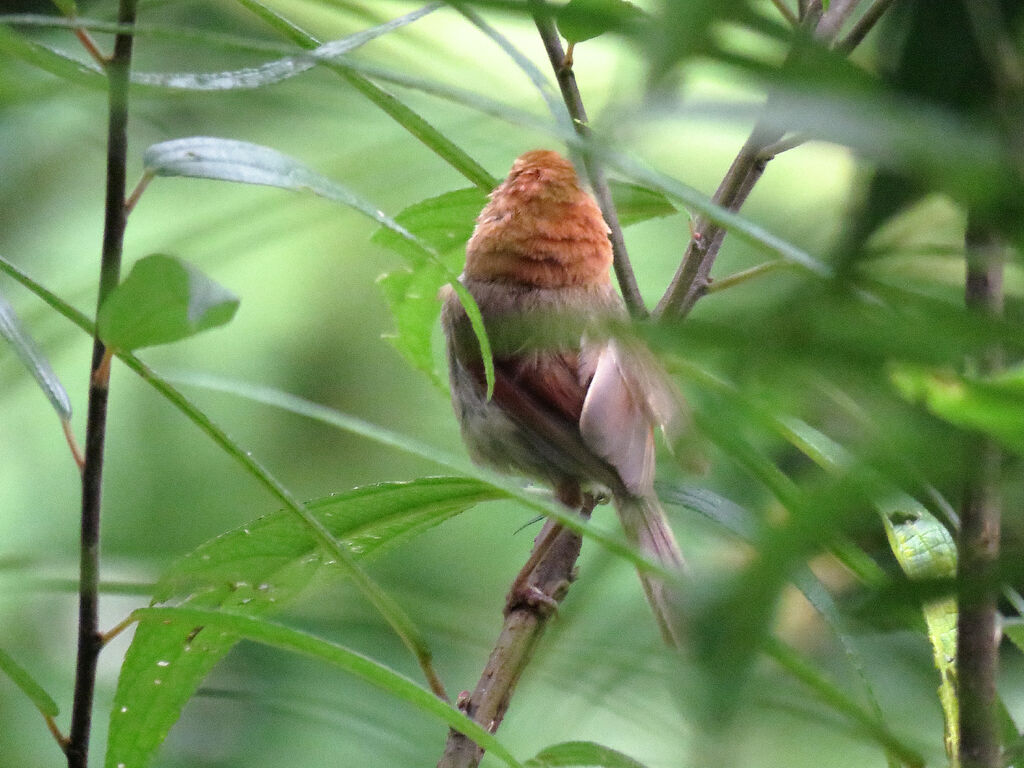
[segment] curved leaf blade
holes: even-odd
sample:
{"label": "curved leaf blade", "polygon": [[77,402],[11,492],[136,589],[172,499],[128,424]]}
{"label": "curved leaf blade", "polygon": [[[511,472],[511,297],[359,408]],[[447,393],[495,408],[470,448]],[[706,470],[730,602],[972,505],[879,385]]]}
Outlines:
{"label": "curved leaf blade", "polygon": [[256,67],[209,73],[132,73],[132,82],[142,85],[189,91],[251,90],[278,83],[314,68],[320,64],[330,62],[385,34],[398,29],[438,9],[443,4],[436,2],[388,22],[321,45],[307,52],[281,58]]}
{"label": "curved leaf blade", "polygon": [[10,343],[18,357],[33,376],[62,421],[67,422],[72,418],[72,406],[68,394],[45,356],[25,330],[12,307],[2,295],[0,295],[0,335]]}
{"label": "curved leaf blade", "polygon": [[0,669],[31,701],[42,714],[49,717],[56,717],[59,713],[58,706],[51,696],[42,688],[25,668],[20,665],[8,654],[0,648]]}

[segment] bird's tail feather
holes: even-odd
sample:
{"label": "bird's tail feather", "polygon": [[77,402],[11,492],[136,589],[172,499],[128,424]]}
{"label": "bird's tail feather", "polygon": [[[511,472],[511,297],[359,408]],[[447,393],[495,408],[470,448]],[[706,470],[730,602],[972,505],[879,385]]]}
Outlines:
{"label": "bird's tail feather", "polygon": [[[652,496],[624,495],[615,499],[617,511],[627,539],[644,554],[652,558],[669,570],[680,571],[684,568],[684,560],[660,503]],[[670,593],[661,577],[640,570],[638,574],[647,598],[666,643],[673,647],[682,647],[682,628],[678,609],[670,598]]]}

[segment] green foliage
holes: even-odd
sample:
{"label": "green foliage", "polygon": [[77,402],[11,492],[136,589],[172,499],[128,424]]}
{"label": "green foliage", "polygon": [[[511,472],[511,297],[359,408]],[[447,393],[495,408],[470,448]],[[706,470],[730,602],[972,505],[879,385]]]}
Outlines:
{"label": "green foliage", "polygon": [[[796,3],[748,0],[670,2],[482,0],[393,11],[370,3],[237,0],[186,12],[174,4],[145,4],[135,38],[127,173],[222,180],[315,194],[358,212],[357,221],[300,197],[160,182],[131,213],[125,257],[172,250],[227,278],[254,311],[184,349],[153,350],[161,365],[240,374],[160,376],[130,351],[174,341],[231,319],[238,301],[187,263],[162,255],[143,257],[97,313],[98,334],[152,390],[113,383],[105,494],[103,575],[138,574],[161,607],[135,610],[135,636],[114,680],[100,678],[97,715],[109,712],[108,767],[215,762],[231,765],[317,764],[318,738],[353,764],[425,764],[437,759],[445,726],[463,729],[509,766],[518,764],[506,744],[521,745],[530,766],[785,765],[944,765],[943,742],[956,747],[956,602],[949,589],[972,587],[971,574],[957,576],[955,513],[973,443],[985,435],[1001,445],[1007,531],[998,574],[1018,578],[1024,275],[1014,248],[1023,244],[1019,3],[895,3],[852,58],[846,36],[878,5],[864,1],[829,40],[793,23]],[[586,526],[510,481],[466,465],[445,398],[422,394],[422,377],[444,389],[436,348],[439,288],[450,283],[467,306],[488,364],[491,352],[476,305],[456,280],[477,212],[516,153],[543,144],[589,155],[608,170],[623,225],[635,270],[652,306],[681,262],[691,231],[713,221],[728,233],[709,277],[718,284],[682,322],[655,317],[637,328],[684,390],[709,473],[698,477],[664,457],[659,487],[694,568],[678,586],[692,652],[685,660],[659,654],[627,565],[645,564],[598,512]],[[71,600],[49,605],[37,584],[78,571],[68,531],[78,477],[57,478],[52,425],[17,398],[40,385],[63,420],[84,396],[87,337],[68,335],[60,315],[91,334],[94,322],[73,306],[91,295],[106,124],[104,68],[76,46],[75,33],[107,43],[116,9],[104,0],[79,19],[73,2],[59,0],[60,16],[0,16],[0,107],[5,107],[0,164],[0,269],[39,296],[14,309],[0,299],[0,331],[26,365],[0,366],[0,490],[4,627],[70,646]],[[539,708],[507,719],[497,739],[399,672],[438,655],[437,673],[456,691],[476,677],[498,620],[500,597],[529,541],[505,536],[519,521],[462,515],[439,532],[433,528],[483,500],[496,499],[578,526],[585,540],[579,580],[528,669],[513,705]],[[575,63],[592,135],[576,136],[537,42],[532,14],[550,14],[570,44],[601,36],[602,60]],[[281,692],[302,723],[265,716],[263,688],[280,679],[277,653],[248,666],[255,644],[290,651],[372,683],[372,693],[323,704],[315,671]],[[967,226],[1005,243],[1005,315],[996,321],[964,309],[962,276]],[[188,703],[233,647],[232,693],[255,700],[236,742],[237,722],[191,722],[157,755]],[[740,213],[707,197],[731,162],[756,148],[757,190]],[[998,712],[1010,759],[1018,752],[1020,655],[1008,647]],[[0,736],[0,752],[13,764],[41,764],[54,751],[14,721]],[[58,705],[23,667],[0,651],[0,668],[48,718]],[[240,527],[255,502],[235,486],[236,472],[285,508]],[[296,599],[333,573],[352,577],[330,606]],[[371,695],[388,711],[399,701],[430,722],[423,736],[410,719],[369,717]],[[28,668],[67,673],[50,642],[24,657]],[[315,625],[333,643],[265,618],[288,605],[306,613],[281,619]],[[461,476],[364,485],[430,471],[399,462],[439,465]],[[228,530],[182,558],[175,542]],[[410,376],[376,342],[386,325]],[[1024,651],[1020,617],[1005,616],[1005,636]],[[992,374],[978,367],[998,347],[1010,368]],[[290,484],[310,494],[357,487],[303,506]],[[389,317],[381,320],[370,283],[377,273]],[[195,403],[170,381],[200,390]],[[1022,607],[1008,588],[1005,614]],[[936,670],[922,675],[929,644]],[[888,600],[884,617],[863,611]],[[823,3],[826,17],[849,4]]]}
{"label": "green foliage", "polygon": [[100,308],[97,319],[98,334],[108,347],[125,351],[174,342],[229,322],[238,309],[239,299],[194,267],[174,257],[161,254],[152,254],[139,260],[122,283],[110,293]]}

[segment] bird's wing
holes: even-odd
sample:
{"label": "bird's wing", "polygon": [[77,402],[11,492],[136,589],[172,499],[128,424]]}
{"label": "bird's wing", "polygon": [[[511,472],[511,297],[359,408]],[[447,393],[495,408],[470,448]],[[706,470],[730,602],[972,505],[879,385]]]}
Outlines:
{"label": "bird's wing", "polygon": [[615,468],[627,489],[634,494],[645,495],[652,489],[655,459],[651,410],[640,381],[627,368],[629,360],[624,357],[618,344],[612,340],[604,344],[600,350],[595,372],[584,401],[580,419],[580,430],[584,441],[592,451]]}

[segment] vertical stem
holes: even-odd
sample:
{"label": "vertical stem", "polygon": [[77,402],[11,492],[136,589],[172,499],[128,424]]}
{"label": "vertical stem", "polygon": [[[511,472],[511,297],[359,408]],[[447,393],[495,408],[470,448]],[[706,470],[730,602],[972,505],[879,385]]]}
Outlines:
{"label": "vertical stem", "polygon": [[[97,337],[94,341],[90,380],[85,452],[82,485],[78,649],[71,726],[66,752],[69,768],[87,768],[98,655],[102,646],[98,623],[99,563],[101,489],[110,365],[104,365],[107,350]],[[115,37],[114,53],[107,66],[108,84],[108,141],[105,216],[98,303],[102,302],[118,283],[126,219],[125,199],[127,144],[127,100],[133,36],[122,32]],[[135,0],[120,0],[118,22],[123,25],[134,25],[136,12]]]}
{"label": "vertical stem", "polygon": [[[622,230],[603,169],[592,153],[584,151],[583,161],[595,198],[608,225],[613,252],[613,266],[622,295],[631,316],[644,319],[648,313],[639,290],[626,247]],[[587,116],[572,68],[565,65],[566,59],[559,35],[550,16],[539,10],[534,13],[535,23],[556,76],[563,98],[577,134],[584,139],[591,135]]]}
{"label": "vertical stem", "polygon": [[[960,763],[963,768],[998,768],[1002,759],[998,722],[996,687],[998,664],[999,631],[997,607],[998,581],[996,570],[1000,538],[1000,450],[990,438],[978,435],[971,440],[959,538],[959,601],[957,656],[957,671],[960,718]],[[1003,272],[1002,255],[997,238],[985,229],[971,224],[967,234],[967,271],[965,297],[968,308],[981,315],[995,317],[1002,313],[1003,299],[1002,280]],[[1001,351],[993,346],[975,364],[980,375],[990,374],[1001,368]]]}

